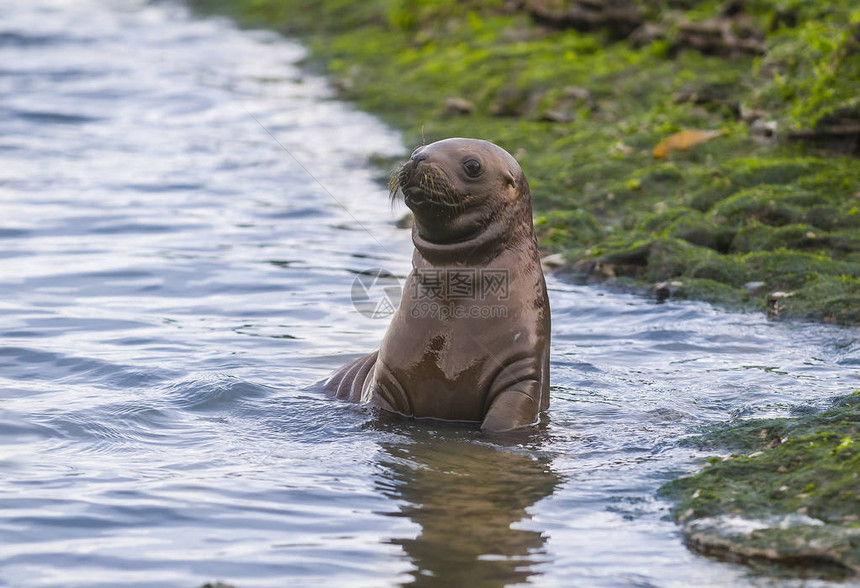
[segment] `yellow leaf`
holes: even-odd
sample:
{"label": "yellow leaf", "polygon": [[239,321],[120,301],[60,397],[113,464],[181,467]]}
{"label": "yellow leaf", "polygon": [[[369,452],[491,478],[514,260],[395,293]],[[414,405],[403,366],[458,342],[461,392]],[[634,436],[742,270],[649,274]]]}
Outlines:
{"label": "yellow leaf", "polygon": [[714,137],[721,135],[724,131],[716,130],[685,130],[670,135],[664,139],[657,145],[653,148],[652,155],[656,158],[666,158],[671,151],[676,150],[685,150],[709,140]]}

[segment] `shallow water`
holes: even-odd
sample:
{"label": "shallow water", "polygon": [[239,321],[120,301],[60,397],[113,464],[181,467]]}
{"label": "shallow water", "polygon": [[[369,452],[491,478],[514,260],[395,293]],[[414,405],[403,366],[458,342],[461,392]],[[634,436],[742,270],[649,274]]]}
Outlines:
{"label": "shallow water", "polygon": [[376,346],[388,323],[356,313],[349,298],[356,272],[380,266],[402,276],[409,270],[410,233],[397,228],[368,157],[403,153],[400,137],[370,117],[333,100],[326,83],[301,71],[302,47],[268,33],[236,30],[228,21],[192,17],[180,6],[131,0],[36,0],[0,5],[0,561],[0,586],[193,586],[220,579],[241,586],[503,585],[526,582],[541,586],[758,586],[802,584],[794,573],[741,567],[688,553],[655,490],[677,473],[694,471],[705,455],[678,443],[708,423],[810,410],[859,386],[860,338],[857,330],[768,322],[763,316],[728,314],[696,302],[662,304],[548,278],[554,321],[552,408],[540,429],[519,445],[499,445],[470,428],[376,419],[358,407],[331,401],[307,388],[335,368]]}

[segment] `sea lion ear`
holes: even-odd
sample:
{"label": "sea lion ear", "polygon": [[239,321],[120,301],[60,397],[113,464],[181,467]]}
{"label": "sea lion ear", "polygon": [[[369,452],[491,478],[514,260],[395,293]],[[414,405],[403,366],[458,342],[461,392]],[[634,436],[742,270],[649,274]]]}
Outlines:
{"label": "sea lion ear", "polygon": [[506,183],[512,187],[516,188],[516,182],[514,174],[512,172],[508,171],[505,175],[505,179]]}

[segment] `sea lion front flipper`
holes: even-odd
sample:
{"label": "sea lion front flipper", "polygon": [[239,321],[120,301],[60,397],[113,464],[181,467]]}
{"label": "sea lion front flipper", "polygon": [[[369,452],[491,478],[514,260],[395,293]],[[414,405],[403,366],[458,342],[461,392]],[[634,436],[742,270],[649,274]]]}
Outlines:
{"label": "sea lion front flipper", "polygon": [[502,432],[537,424],[540,406],[541,386],[537,380],[529,379],[515,383],[498,393],[493,400],[486,414],[481,426],[481,431],[492,432]]}
{"label": "sea lion front flipper", "polygon": [[359,402],[365,388],[369,383],[370,375],[378,357],[378,350],[348,364],[339,370],[325,382],[323,390],[332,394],[338,399]]}

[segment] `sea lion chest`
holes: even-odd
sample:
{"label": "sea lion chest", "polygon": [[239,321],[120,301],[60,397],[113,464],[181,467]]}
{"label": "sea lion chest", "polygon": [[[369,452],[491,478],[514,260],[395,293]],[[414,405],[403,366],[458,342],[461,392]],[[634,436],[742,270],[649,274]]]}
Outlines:
{"label": "sea lion chest", "polygon": [[518,271],[505,259],[480,267],[456,265],[434,266],[419,258],[414,261],[415,267],[406,282],[401,303],[383,340],[372,383],[364,400],[383,408],[407,415],[452,420],[482,420],[487,410],[494,385],[501,374],[516,369],[530,369],[532,361],[522,365],[522,358],[535,357],[535,350],[544,344],[538,335],[543,318],[535,313],[542,305],[537,298],[545,295],[542,278],[531,271]]}

